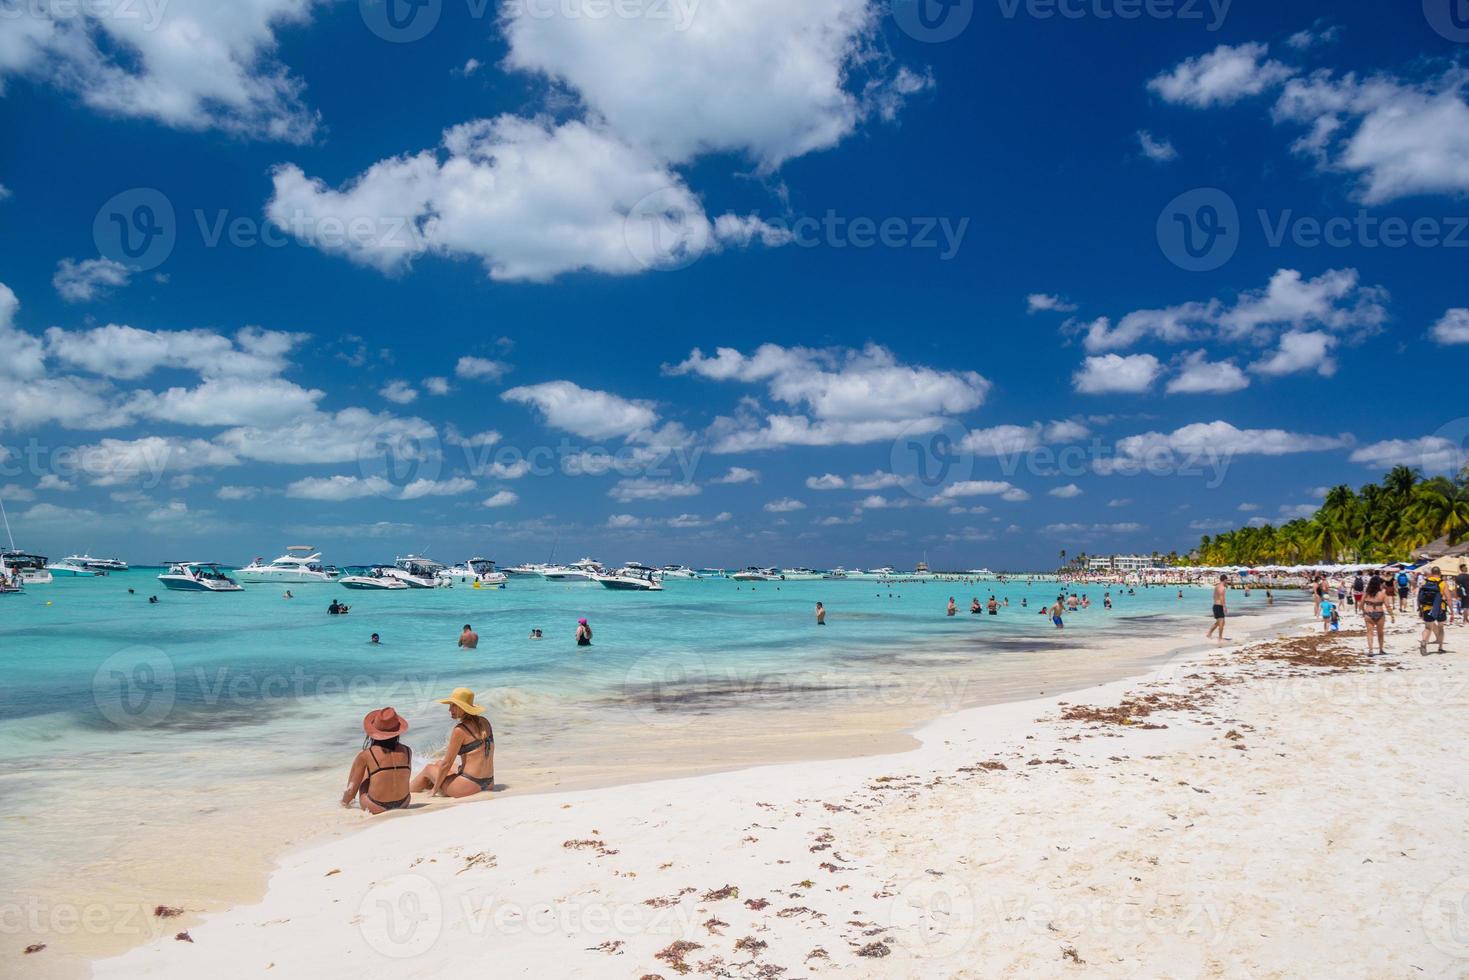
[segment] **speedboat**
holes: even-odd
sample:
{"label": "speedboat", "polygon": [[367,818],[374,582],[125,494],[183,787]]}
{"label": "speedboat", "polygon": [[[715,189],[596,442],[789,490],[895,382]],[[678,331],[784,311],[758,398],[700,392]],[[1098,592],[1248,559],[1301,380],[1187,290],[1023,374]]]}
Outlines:
{"label": "speedboat", "polygon": [[822,578],[826,580],[843,580],[848,578],[849,574],[847,570],[841,567],[837,567],[825,573]]}
{"label": "speedboat", "polygon": [[451,583],[457,582],[463,584],[468,583],[477,588],[504,588],[508,579],[506,574],[497,570],[494,560],[479,558],[472,558],[459,566],[441,569],[438,573],[438,577]]}
{"label": "speedboat", "polygon": [[591,581],[598,575],[604,573],[604,568],[599,561],[589,558],[584,558],[569,565],[553,566],[543,571],[542,576],[549,581]]}
{"label": "speedboat", "polygon": [[58,562],[47,563],[45,570],[58,577],[94,577],[99,573],[81,565],[72,563],[69,559]]}
{"label": "speedboat", "polygon": [[322,565],[320,553],[314,551],[308,546],[289,546],[285,554],[266,564],[261,558],[257,558],[248,566],[239,570],[237,574],[240,580],[247,583],[268,583],[292,585],[311,584],[331,584],[338,580],[340,573],[337,569]]}
{"label": "speedboat", "polygon": [[663,586],[659,578],[659,571],[648,566],[633,562],[613,571],[595,574],[592,579],[607,589],[633,591],[663,591]]}
{"label": "speedboat", "polygon": [[362,574],[349,575],[338,579],[338,583],[348,589],[359,590],[403,591],[411,588],[408,583],[392,575],[387,574],[388,570],[397,570],[390,566],[377,565],[361,569]]}
{"label": "speedboat", "polygon": [[502,570],[507,576],[523,576],[527,577],[540,576],[548,566],[540,564],[523,563],[518,565],[507,567]]}
{"label": "speedboat", "polygon": [[429,589],[448,585],[447,581],[441,580],[438,574],[445,568],[443,564],[421,556],[409,556],[396,558],[393,566],[382,566],[384,574],[397,578],[411,588]]}
{"label": "speedboat", "polygon": [[9,570],[5,573],[13,580],[18,578],[23,585],[36,585],[53,583],[53,574],[48,569],[48,558],[12,550],[0,554],[0,564]]}
{"label": "speedboat", "polygon": [[174,562],[169,565],[166,572],[157,577],[169,590],[197,592],[229,592],[242,591],[242,588],[236,581],[225,574],[219,564],[210,562]]}
{"label": "speedboat", "polygon": [[727,572],[723,569],[713,568],[704,568],[698,570],[697,577],[702,578],[728,578]]}
{"label": "speedboat", "polygon": [[781,576],[784,580],[791,581],[806,581],[821,580],[822,574],[808,568],[800,567],[787,569],[782,570]]}
{"label": "speedboat", "polygon": [[686,566],[672,565],[664,565],[660,572],[660,576],[664,579],[687,579],[692,580],[701,577],[698,573]]}
{"label": "speedboat", "polygon": [[126,571],[130,568],[127,562],[117,559],[95,558],[85,554],[69,556],[64,560],[66,564],[84,568],[96,572]]}
{"label": "speedboat", "polygon": [[753,581],[775,581],[780,580],[781,576],[775,569],[752,566],[730,576],[733,580],[742,582]]}

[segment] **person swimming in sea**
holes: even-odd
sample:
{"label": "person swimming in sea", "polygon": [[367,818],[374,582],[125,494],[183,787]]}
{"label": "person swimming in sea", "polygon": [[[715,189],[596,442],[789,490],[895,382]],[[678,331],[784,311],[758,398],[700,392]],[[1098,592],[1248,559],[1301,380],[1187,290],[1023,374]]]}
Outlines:
{"label": "person swimming in sea", "polygon": [[349,807],[355,796],[362,811],[375,814],[406,807],[411,799],[410,779],[412,754],[411,748],[401,744],[400,738],[409,728],[408,722],[391,707],[384,707],[368,713],[362,721],[366,737],[349,770],[348,785],[340,800],[342,807]]}
{"label": "person swimming in sea", "polygon": [[957,611],[955,601],[953,597],[949,597],[946,610],[946,615],[951,617],[955,616]]}
{"label": "person swimming in sea", "polygon": [[822,602],[816,602],[815,611],[816,624],[819,626],[825,626],[826,611]]}
{"label": "person swimming in sea", "polygon": [[375,632],[371,634],[369,641],[370,645],[380,645],[380,637],[378,633]]}
{"label": "person swimming in sea", "polygon": [[[494,786],[494,741],[493,728],[484,716],[486,708],[475,703],[475,693],[467,688],[456,688],[450,697],[438,702],[449,706],[449,713],[455,724],[451,730],[443,758],[440,762],[427,764],[414,779],[410,787],[413,792],[431,791],[431,795],[463,798],[492,790]],[[456,757],[459,761],[457,770],[452,767]]]}
{"label": "person swimming in sea", "polygon": [[973,597],[971,602],[970,613],[973,614],[979,614],[981,611],[981,604],[977,597]]}
{"label": "person swimming in sea", "polygon": [[578,646],[589,646],[592,642],[592,630],[586,618],[581,618],[578,622],[576,633],[576,642]]}
{"label": "person swimming in sea", "polygon": [[479,641],[479,636],[473,630],[470,624],[465,623],[458,641],[458,647],[464,649],[476,649]]}

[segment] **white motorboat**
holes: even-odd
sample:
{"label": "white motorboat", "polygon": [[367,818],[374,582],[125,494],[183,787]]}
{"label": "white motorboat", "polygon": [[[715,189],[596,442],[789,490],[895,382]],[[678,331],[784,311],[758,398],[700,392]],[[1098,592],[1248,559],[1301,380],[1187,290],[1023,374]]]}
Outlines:
{"label": "white motorboat", "polygon": [[126,571],[130,568],[127,562],[117,559],[95,558],[87,554],[69,556],[64,560],[67,564],[87,569],[96,572]]}
{"label": "white motorboat", "polygon": [[810,581],[821,580],[822,574],[806,567],[796,567],[798,568],[783,569],[780,576],[787,581]]}
{"label": "white motorboat", "polygon": [[225,574],[219,564],[210,562],[174,562],[169,565],[167,571],[157,577],[169,590],[195,592],[231,592],[242,591],[242,588],[236,581]]}
{"label": "white motorboat", "polygon": [[584,558],[569,565],[553,566],[546,569],[542,572],[542,576],[548,581],[564,582],[573,581],[592,581],[596,576],[606,571],[600,562],[591,558]]}
{"label": "white motorboat", "polygon": [[445,586],[449,583],[439,578],[439,573],[446,567],[442,564],[422,556],[409,556],[396,558],[393,566],[381,566],[385,574],[399,579],[411,588],[428,589]]}
{"label": "white motorboat", "polygon": [[658,570],[632,561],[621,568],[610,572],[596,573],[592,579],[607,589],[631,591],[663,591]]}
{"label": "white motorboat", "polygon": [[48,558],[12,550],[0,554],[0,562],[9,570],[5,573],[13,580],[17,579],[24,585],[36,585],[51,584],[54,576],[48,568]]}
{"label": "white motorboat", "polygon": [[726,570],[714,568],[704,568],[697,571],[697,576],[701,578],[728,578]]}
{"label": "white motorboat", "polygon": [[542,564],[523,563],[518,565],[503,568],[502,572],[508,576],[537,577],[541,576],[545,569],[550,567]]}
{"label": "white motorboat", "polygon": [[69,560],[49,563],[44,568],[55,577],[96,577],[97,572],[79,565],[71,563]]}
{"label": "white motorboat", "polygon": [[337,580],[343,587],[354,590],[406,591],[412,587],[408,583],[392,575],[387,574],[388,569],[396,571],[392,566],[371,566],[361,570],[362,574],[344,576]]}
{"label": "white motorboat", "polygon": [[844,580],[848,578],[850,573],[844,568],[838,567],[828,571],[821,576],[826,580]]}
{"label": "white motorboat", "polygon": [[442,569],[438,573],[439,579],[446,579],[451,584],[468,584],[476,588],[504,588],[508,580],[506,573],[497,570],[494,560],[480,558],[472,558],[461,565]]}
{"label": "white motorboat", "polygon": [[693,580],[701,578],[699,574],[686,566],[674,565],[664,565],[660,571],[660,575],[664,580],[671,579],[680,579]]}
{"label": "white motorboat", "polygon": [[755,581],[775,581],[780,580],[781,576],[775,569],[752,566],[730,576],[733,580],[742,582]]}
{"label": "white motorboat", "polygon": [[261,558],[257,558],[249,565],[238,570],[237,575],[240,581],[250,583],[294,585],[313,584],[330,584],[336,582],[340,576],[339,570],[322,564],[320,554],[308,546],[289,546],[285,554],[266,564]]}

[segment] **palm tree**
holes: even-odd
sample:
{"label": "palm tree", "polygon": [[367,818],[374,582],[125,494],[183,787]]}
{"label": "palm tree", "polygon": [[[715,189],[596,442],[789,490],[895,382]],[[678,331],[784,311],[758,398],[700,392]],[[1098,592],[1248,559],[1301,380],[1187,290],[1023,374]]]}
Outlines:
{"label": "palm tree", "polygon": [[1416,546],[1428,543],[1440,537],[1447,537],[1450,545],[1455,544],[1469,532],[1469,495],[1445,478],[1436,478],[1416,485],[1406,512]]}

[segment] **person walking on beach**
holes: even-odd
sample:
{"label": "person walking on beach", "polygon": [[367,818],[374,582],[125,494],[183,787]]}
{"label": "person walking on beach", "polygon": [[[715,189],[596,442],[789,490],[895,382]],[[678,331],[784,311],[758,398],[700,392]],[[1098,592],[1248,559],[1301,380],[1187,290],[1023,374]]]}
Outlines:
{"label": "person walking on beach", "polygon": [[342,807],[349,807],[355,796],[362,811],[375,814],[406,807],[410,801],[411,748],[400,743],[400,736],[408,730],[410,724],[391,707],[383,707],[367,714],[362,721],[366,737],[363,747],[354,759],[349,772],[348,785],[340,800]]}
{"label": "person walking on beach", "polygon": [[1458,595],[1460,618],[1460,625],[1469,625],[1469,565],[1461,561],[1458,573],[1455,577],[1455,583]]}
{"label": "person walking on beach", "polygon": [[581,618],[578,622],[578,626],[576,632],[576,642],[578,646],[590,646],[592,642],[592,631],[586,618]]}
{"label": "person walking on beach", "polygon": [[816,624],[819,626],[825,626],[826,611],[822,602],[816,602],[815,611]]}
{"label": "person walking on beach", "polygon": [[471,625],[466,623],[464,626],[458,641],[458,647],[462,649],[476,649],[479,641],[479,637],[472,629]]}
{"label": "person walking on beach", "polygon": [[[492,726],[484,716],[485,708],[475,703],[473,691],[467,688],[456,688],[449,698],[438,700],[442,704],[448,705],[450,716],[456,723],[451,731],[441,762],[428,764],[414,779],[410,787],[413,792],[431,791],[432,795],[461,798],[489,791],[494,788],[494,736]],[[459,761],[458,770],[453,770],[452,764],[457,757]]]}
{"label": "person walking on beach", "polygon": [[1387,585],[1379,575],[1373,575],[1367,585],[1358,607],[1364,618],[1366,628],[1367,656],[1374,656],[1374,639],[1376,643],[1377,653],[1385,654],[1385,618],[1390,615],[1395,623],[1396,615],[1393,610]]}
{"label": "person walking on beach", "polygon": [[1228,576],[1222,574],[1214,587],[1212,612],[1213,616],[1213,624],[1206,634],[1206,640],[1212,637],[1217,629],[1218,635],[1218,643],[1221,647],[1226,642],[1225,629],[1227,598],[1227,588]]}
{"label": "person walking on beach", "polygon": [[1399,571],[1396,577],[1396,581],[1398,598],[1398,612],[1406,612],[1410,588],[1410,578],[1406,570],[1404,569]]}
{"label": "person walking on beach", "polygon": [[1419,646],[1421,655],[1428,655],[1427,645],[1431,640],[1437,644],[1437,653],[1444,654],[1444,637],[1448,598],[1443,578],[1439,566],[1433,566],[1420,588],[1417,599],[1424,627]]}
{"label": "person walking on beach", "polygon": [[1050,611],[1052,622],[1057,629],[1064,629],[1064,605],[1062,596],[1058,596]]}

